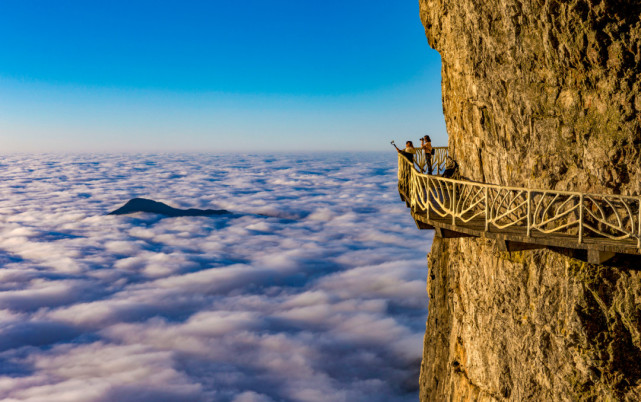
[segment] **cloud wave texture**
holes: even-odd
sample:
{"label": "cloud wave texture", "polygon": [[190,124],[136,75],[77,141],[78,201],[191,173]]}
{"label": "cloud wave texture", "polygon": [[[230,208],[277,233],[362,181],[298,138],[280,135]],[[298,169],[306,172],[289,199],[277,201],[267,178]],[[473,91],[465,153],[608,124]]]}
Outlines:
{"label": "cloud wave texture", "polygon": [[[0,399],[22,401],[222,401],[245,402],[282,401],[417,401],[417,383],[427,306],[425,254],[432,235],[417,231],[396,191],[395,158],[389,154],[300,154],[296,155],[1,155],[0,168],[4,175],[0,189]],[[150,198],[180,208],[223,208],[235,213],[231,216],[166,218],[145,213],[123,216],[104,215],[134,197]]]}

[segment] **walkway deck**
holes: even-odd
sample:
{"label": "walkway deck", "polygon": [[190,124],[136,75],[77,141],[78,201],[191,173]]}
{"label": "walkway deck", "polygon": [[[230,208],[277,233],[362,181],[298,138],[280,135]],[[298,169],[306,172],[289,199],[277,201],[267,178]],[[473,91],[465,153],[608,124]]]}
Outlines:
{"label": "walkway deck", "polygon": [[[502,251],[512,251],[541,248],[585,250],[585,259],[593,263],[602,263],[617,254],[641,255],[641,197],[581,193],[499,186],[427,175],[420,172],[422,166],[417,166],[399,153],[399,193],[408,206],[419,229],[435,229],[438,235],[445,238],[471,236],[495,240]],[[435,171],[442,172],[443,161],[439,161]]]}

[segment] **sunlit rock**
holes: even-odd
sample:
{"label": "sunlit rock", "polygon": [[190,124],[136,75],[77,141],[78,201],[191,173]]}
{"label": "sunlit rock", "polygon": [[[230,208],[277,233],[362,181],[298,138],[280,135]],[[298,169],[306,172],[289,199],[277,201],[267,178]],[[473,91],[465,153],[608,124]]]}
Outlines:
{"label": "sunlit rock", "polygon": [[[476,181],[533,188],[636,195],[641,193],[641,79],[641,2],[605,0],[538,1],[534,0],[469,1],[420,0],[421,16],[429,43],[442,55],[443,107],[448,131],[450,153],[458,161],[462,175]],[[468,238],[435,239],[428,260],[429,314],[420,382],[421,400],[641,400],[641,272],[638,267],[620,264],[591,265],[548,250],[500,253],[492,241]]]}

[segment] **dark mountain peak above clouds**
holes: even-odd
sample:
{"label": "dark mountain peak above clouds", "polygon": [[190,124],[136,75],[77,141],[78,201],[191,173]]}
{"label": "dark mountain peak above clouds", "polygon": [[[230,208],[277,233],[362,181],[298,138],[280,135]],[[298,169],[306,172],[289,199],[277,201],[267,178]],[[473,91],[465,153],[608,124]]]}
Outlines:
{"label": "dark mountain peak above clouds", "polygon": [[207,216],[229,214],[231,213],[225,209],[218,210],[208,209],[204,210],[200,209],[180,209],[172,207],[164,203],[144,198],[134,198],[129,201],[123,206],[109,213],[109,215],[119,215],[140,212],[146,212],[159,214],[171,217],[192,216]]}

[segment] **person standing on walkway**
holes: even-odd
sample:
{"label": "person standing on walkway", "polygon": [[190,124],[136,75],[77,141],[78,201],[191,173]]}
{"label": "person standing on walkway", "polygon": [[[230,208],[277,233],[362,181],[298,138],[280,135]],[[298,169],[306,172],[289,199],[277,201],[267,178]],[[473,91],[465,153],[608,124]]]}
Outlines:
{"label": "person standing on walkway", "polygon": [[406,148],[403,150],[399,149],[396,145],[397,144],[392,143],[399,153],[403,154],[404,155],[408,158],[410,162],[414,162],[414,155],[417,151],[417,150],[413,145],[412,141],[406,141]]}
{"label": "person standing on walkway", "polygon": [[432,157],[434,150],[431,144],[431,140],[429,136],[425,135],[421,140],[421,148],[424,152],[427,169],[429,175],[432,175],[433,171],[432,162]]}

